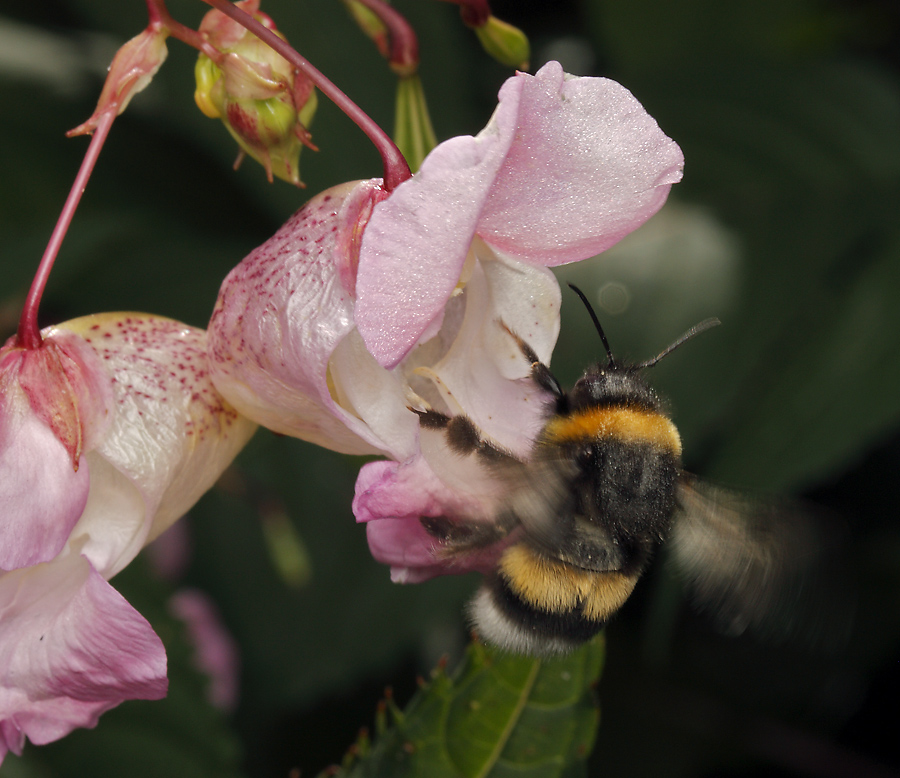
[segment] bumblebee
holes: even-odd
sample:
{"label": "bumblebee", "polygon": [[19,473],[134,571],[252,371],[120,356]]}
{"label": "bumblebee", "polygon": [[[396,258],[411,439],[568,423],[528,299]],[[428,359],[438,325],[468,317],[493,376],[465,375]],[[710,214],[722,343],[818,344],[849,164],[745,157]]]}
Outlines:
{"label": "bumblebee", "polygon": [[644,379],[643,372],[692,337],[720,323],[715,318],[699,323],[650,361],[631,365],[615,360],[597,316],[582,291],[572,286],[587,308],[606,350],[606,360],[587,369],[568,394],[525,341],[500,322],[531,367],[531,378],[548,397],[548,418],[524,462],[484,437],[466,415],[448,416],[433,410],[416,410],[422,429],[439,431],[459,457],[473,457],[505,495],[490,520],[451,516],[422,518],[423,527],[435,538],[436,554],[449,559],[500,543],[503,549],[495,569],[488,575],[469,606],[469,617],[478,636],[507,651],[539,656],[567,653],[599,632],[628,599],[657,547],[664,543],[700,605],[710,607],[731,633],[772,620],[772,612],[790,608],[803,592],[814,545],[810,523],[791,512],[703,483],[681,469],[681,440],[661,398]]}

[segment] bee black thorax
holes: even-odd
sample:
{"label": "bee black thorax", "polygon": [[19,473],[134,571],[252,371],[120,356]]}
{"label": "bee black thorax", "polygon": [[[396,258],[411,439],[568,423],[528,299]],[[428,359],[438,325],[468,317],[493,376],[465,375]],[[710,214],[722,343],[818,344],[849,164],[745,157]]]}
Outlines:
{"label": "bee black thorax", "polygon": [[680,471],[681,442],[676,428],[664,411],[662,401],[633,368],[597,365],[586,372],[569,395],[567,412],[554,414],[544,427],[535,449],[535,458],[565,460],[575,464],[571,496],[573,513],[604,528],[614,543],[621,545],[626,554],[645,558],[649,547],[665,538],[675,507],[675,493]]}

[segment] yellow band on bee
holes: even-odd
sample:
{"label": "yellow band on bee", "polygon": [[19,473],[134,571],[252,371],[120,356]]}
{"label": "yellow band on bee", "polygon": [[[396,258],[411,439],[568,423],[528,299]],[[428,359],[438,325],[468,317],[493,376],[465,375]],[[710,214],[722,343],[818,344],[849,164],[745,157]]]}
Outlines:
{"label": "yellow band on bee", "polygon": [[595,407],[565,416],[554,417],[543,430],[543,442],[550,444],[559,444],[587,439],[614,439],[626,442],[646,443],[671,452],[677,456],[681,454],[681,441],[677,429],[669,419],[658,412],[626,407]]}
{"label": "yellow band on bee", "polygon": [[579,611],[584,618],[599,622],[604,621],[620,608],[631,593],[637,581],[637,575],[626,575],[617,571],[595,572],[577,569],[563,562],[545,557],[522,543],[507,549],[501,557],[499,568],[509,587],[520,599],[532,608],[552,614],[564,615]]}

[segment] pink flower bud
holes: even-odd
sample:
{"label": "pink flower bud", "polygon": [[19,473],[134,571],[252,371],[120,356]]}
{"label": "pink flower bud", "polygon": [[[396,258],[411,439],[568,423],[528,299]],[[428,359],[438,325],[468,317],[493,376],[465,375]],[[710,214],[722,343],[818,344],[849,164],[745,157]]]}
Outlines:
{"label": "pink flower bud", "polygon": [[96,128],[100,116],[111,111],[118,115],[124,111],[134,95],[146,88],[167,57],[166,39],[169,33],[160,23],[153,23],[141,33],[130,40],[119,49],[112,62],[97,107],[92,115],[86,122],[67,133],[70,136],[92,133]]}

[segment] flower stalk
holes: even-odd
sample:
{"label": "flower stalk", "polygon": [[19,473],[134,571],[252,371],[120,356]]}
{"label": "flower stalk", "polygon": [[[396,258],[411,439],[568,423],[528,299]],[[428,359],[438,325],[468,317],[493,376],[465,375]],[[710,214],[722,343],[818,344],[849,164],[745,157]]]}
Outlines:
{"label": "flower stalk", "polygon": [[112,110],[100,114],[89,146],[44,253],[26,299],[20,319],[17,334],[17,343],[20,347],[31,350],[39,348],[42,342],[38,320],[38,310],[45,287],[59,250],[88,182],[116,115]]}
{"label": "flower stalk", "polygon": [[374,42],[394,73],[398,76],[394,130],[394,141],[403,154],[412,171],[417,171],[427,155],[438,143],[429,114],[420,77],[418,73],[419,59],[418,38],[409,22],[384,0],[345,0],[346,5],[365,34]]}

